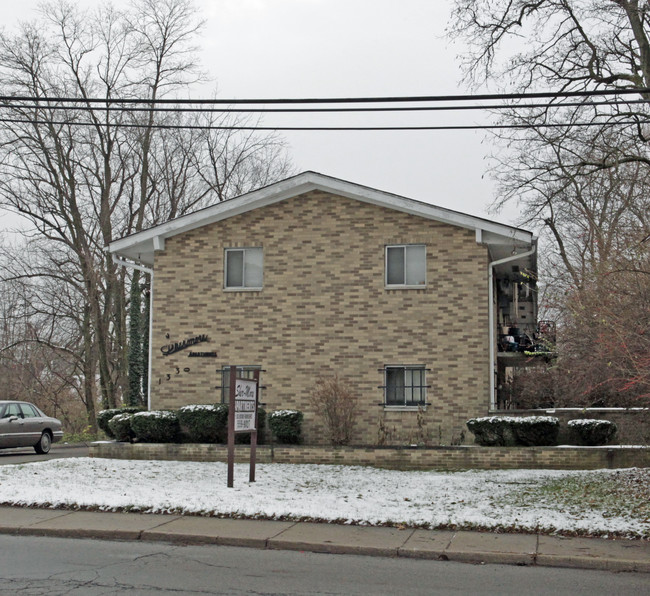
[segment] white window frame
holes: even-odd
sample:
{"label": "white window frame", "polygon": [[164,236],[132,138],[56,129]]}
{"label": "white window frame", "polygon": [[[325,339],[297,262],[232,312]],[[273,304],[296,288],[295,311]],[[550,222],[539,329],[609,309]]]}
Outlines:
{"label": "white window frame", "polygon": [[[384,281],[386,289],[422,289],[427,287],[427,253],[426,244],[418,243],[420,244],[393,244],[385,246],[385,262]],[[415,285],[406,283],[407,257],[408,251],[406,249],[410,247],[421,247],[424,251],[424,283]],[[404,262],[403,266],[404,272],[404,283],[396,284],[390,284],[388,280],[388,265],[389,261],[388,256],[389,249],[393,249],[396,248],[400,248],[404,249]]]}
{"label": "white window frame", "polygon": [[[264,265],[263,247],[231,247],[224,250],[224,277],[223,282],[224,290],[229,291],[259,291],[263,289]],[[257,250],[261,251],[262,257],[262,285],[258,286],[245,286],[246,274],[246,251]],[[228,286],[228,254],[231,252],[243,252],[242,265],[242,286]]]}
{"label": "white window frame", "polygon": [[[426,409],[427,401],[427,388],[426,377],[427,369],[425,365],[419,364],[410,365],[394,364],[388,364],[384,366],[384,408],[392,410],[417,410],[421,408]],[[421,375],[420,385],[404,385],[404,403],[398,403],[394,401],[388,402],[388,372],[390,368],[391,370],[398,369],[403,370],[406,377],[406,370],[419,371]],[[416,401],[415,400],[407,401],[407,391],[411,391],[411,395],[416,386],[421,392],[420,400]]]}

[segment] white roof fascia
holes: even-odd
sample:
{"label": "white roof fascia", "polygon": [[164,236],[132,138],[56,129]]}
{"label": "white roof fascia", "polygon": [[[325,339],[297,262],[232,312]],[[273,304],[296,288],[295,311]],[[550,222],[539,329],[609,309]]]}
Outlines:
{"label": "white roof fascia", "polygon": [[164,239],[185,232],[259,208],[270,205],[313,190],[320,190],[374,205],[391,209],[452,225],[477,231],[477,242],[503,244],[513,243],[528,245],[532,242],[533,234],[527,231],[396,195],[327,176],[313,172],[306,172],[261,189],[239,196],[120,239],[110,242],[109,252],[120,254],[138,252],[138,246],[142,247],[141,252],[164,249]]}

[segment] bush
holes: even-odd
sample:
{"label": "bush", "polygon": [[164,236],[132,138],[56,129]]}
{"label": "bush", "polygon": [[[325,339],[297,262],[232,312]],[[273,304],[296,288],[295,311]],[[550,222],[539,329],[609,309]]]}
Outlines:
{"label": "bush", "polygon": [[292,444],[296,444],[301,442],[301,429],[303,418],[302,412],[294,410],[280,410],[271,413],[268,418],[269,426],[279,443]]}
{"label": "bush", "polygon": [[131,419],[134,414],[126,413],[114,415],[108,422],[108,426],[111,431],[113,437],[118,441],[132,441],[135,436],[131,427]]}
{"label": "bush", "polygon": [[115,415],[127,413],[134,413],[143,411],[142,407],[125,407],[121,408],[107,409],[99,411],[96,417],[98,426],[108,437],[114,439],[116,438],[109,426],[109,422]]}
{"label": "bush", "polygon": [[617,430],[616,423],[606,420],[580,419],[568,420],[568,425],[570,432],[572,443],[579,445],[589,446],[606,445],[615,437]]}
{"label": "bush", "polygon": [[498,416],[469,419],[466,424],[469,430],[474,434],[476,443],[483,446],[511,446],[516,445],[533,446],[556,445],[559,431],[559,420],[553,417],[543,416],[520,417]]}
{"label": "bush", "polygon": [[180,427],[177,414],[171,411],[141,411],[133,415],[130,422],[135,436],[139,441],[146,442],[163,443],[174,442],[178,439],[180,432]]}
{"label": "bush", "polygon": [[330,378],[320,377],[311,391],[310,402],[317,414],[321,416],[324,420],[329,434],[329,438],[332,445],[347,445],[351,441],[357,413],[357,400],[347,384],[342,383],[336,375]]}
{"label": "bush", "polygon": [[526,446],[543,446],[556,445],[559,432],[559,419],[554,417],[546,416],[531,416],[529,417],[514,418],[514,422],[511,423],[514,433],[516,444]]}
{"label": "bush", "polygon": [[[214,405],[190,405],[181,407],[178,412],[181,433],[187,442],[206,443],[227,443],[229,404],[221,403]],[[266,414],[264,408],[258,407],[258,444],[263,444],[265,431]],[[237,433],[235,437],[236,444],[245,444],[250,443],[251,433]]]}
{"label": "bush", "polygon": [[466,424],[468,428],[475,436],[475,443],[484,446],[508,446],[515,445],[514,433],[510,421],[515,419],[514,417],[496,416],[491,417],[475,418],[468,420]]}
{"label": "bush", "polygon": [[181,431],[184,437],[188,442],[199,443],[222,443],[226,441],[227,437],[227,426],[228,408],[226,404],[219,404],[217,405],[189,405],[181,407],[178,411],[178,417]]}

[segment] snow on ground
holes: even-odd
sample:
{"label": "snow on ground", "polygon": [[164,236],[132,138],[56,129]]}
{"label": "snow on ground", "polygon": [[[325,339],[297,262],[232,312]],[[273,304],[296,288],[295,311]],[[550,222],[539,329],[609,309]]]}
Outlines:
{"label": "snow on ground", "polygon": [[544,487],[559,481],[576,479],[613,480],[616,471],[583,472],[542,470],[472,471],[450,473],[429,471],[409,472],[350,466],[269,464],[257,464],[257,483],[248,483],[248,464],[236,464],[234,488],[226,488],[227,467],[225,463],[213,462],[134,461],[84,458],[70,458],[33,463],[0,466],[0,503],[30,506],[86,508],[278,519],[309,519],[358,524],[527,530],[605,535],[650,536],[650,520],[633,512],[612,514],[602,509],[560,503],[554,491],[545,491]]}

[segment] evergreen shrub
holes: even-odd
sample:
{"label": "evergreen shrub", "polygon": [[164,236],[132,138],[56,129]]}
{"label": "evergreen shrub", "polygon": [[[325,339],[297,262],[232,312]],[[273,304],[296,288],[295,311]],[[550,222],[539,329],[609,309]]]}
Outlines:
{"label": "evergreen shrub", "polygon": [[108,422],[108,426],[112,433],[113,437],[118,441],[122,441],[129,442],[133,440],[135,436],[131,427],[131,419],[134,414],[126,413],[121,413],[113,416]]}
{"label": "evergreen shrub", "polygon": [[165,443],[176,442],[180,434],[180,427],[178,417],[176,413],[171,411],[144,411],[133,414],[131,421],[131,426],[136,437],[140,442]]}
{"label": "evergreen shrub", "polygon": [[493,417],[474,418],[467,421],[467,427],[474,434],[476,443],[483,446],[513,446],[517,445],[530,446],[545,446],[557,444],[557,440],[559,432],[559,419],[547,416],[513,417],[509,416],[491,416]]}
{"label": "evergreen shrub", "polygon": [[303,416],[302,412],[295,410],[279,410],[271,413],[268,417],[268,421],[269,427],[279,443],[292,444],[300,443],[302,438],[301,435]]}
{"label": "evergreen shrub", "polygon": [[578,445],[591,446],[605,445],[614,439],[617,431],[616,423],[606,420],[580,419],[568,420],[568,425],[570,432],[571,442]]}
{"label": "evergreen shrub", "polygon": [[560,425],[558,418],[549,416],[530,416],[517,418],[511,423],[517,445],[530,446],[546,446],[557,445]]}
{"label": "evergreen shrub", "polygon": [[228,408],[226,404],[219,404],[215,405],[189,405],[181,407],[178,411],[178,418],[182,435],[187,442],[194,443],[222,443],[226,442],[227,436],[227,426]]}
{"label": "evergreen shrub", "polygon": [[116,438],[109,426],[109,422],[115,415],[129,413],[129,414],[143,411],[142,407],[124,407],[122,408],[105,409],[98,412],[96,417],[98,426],[108,437],[114,439]]}
{"label": "evergreen shrub", "polygon": [[475,435],[475,443],[484,446],[510,446],[515,445],[515,439],[511,421],[516,419],[514,417],[496,416],[491,417],[473,418],[466,422],[467,428]]}

